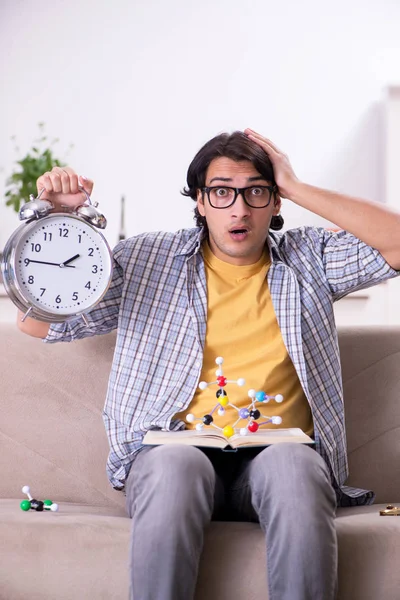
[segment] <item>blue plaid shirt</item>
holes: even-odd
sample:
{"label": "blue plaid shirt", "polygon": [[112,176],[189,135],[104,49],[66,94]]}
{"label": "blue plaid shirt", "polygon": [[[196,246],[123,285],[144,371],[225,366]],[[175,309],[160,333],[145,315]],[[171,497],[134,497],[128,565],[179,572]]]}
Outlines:
{"label": "blue plaid shirt", "polygon": [[[202,368],[207,316],[207,293],[204,261],[200,250],[204,231],[194,228],[171,233],[145,233],[121,242],[114,249],[114,270],[111,286],[102,300],[87,316],[88,326],[81,319],[52,325],[45,342],[69,341],[107,332],[117,328],[117,340],[103,416],[110,446],[107,470],[111,485],[122,490],[136,453],[142,448],[143,435],[150,428],[178,430],[186,425],[181,421],[173,420],[174,415],[188,407],[197,387]],[[311,408],[314,422],[316,448],[328,465],[340,505],[372,503],[374,493],[344,486],[348,473],[344,411],[340,361],[333,307],[333,302],[356,290],[371,286],[398,275],[378,252],[344,230],[336,233],[321,228],[303,227],[282,233],[270,232],[268,240],[271,262],[267,278],[273,304],[283,339]]]}

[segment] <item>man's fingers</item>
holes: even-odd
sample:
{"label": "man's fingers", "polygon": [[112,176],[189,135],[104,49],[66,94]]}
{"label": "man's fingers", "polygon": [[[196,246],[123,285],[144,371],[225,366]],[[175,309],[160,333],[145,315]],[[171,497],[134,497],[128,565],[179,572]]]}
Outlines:
{"label": "man's fingers", "polygon": [[[53,169],[50,173],[49,177],[51,181],[53,190],[56,193],[60,193],[64,191],[63,188],[61,177],[61,173],[58,172]],[[68,189],[69,188],[69,184],[68,184],[64,180],[64,187],[66,191],[63,193],[68,193],[70,189],[66,190],[67,186],[68,185]],[[67,176],[68,180],[69,183],[69,177],[69,176]]]}
{"label": "man's fingers", "polygon": [[79,190],[80,183],[79,182],[79,178],[78,174],[70,167],[66,166],[65,167],[61,167],[61,168],[64,173],[69,175],[70,189],[72,193],[77,193]]}
{"label": "man's fingers", "polygon": [[84,176],[79,176],[79,185],[84,188],[84,189],[88,194],[90,196],[93,190],[94,184],[94,182]]}
{"label": "man's fingers", "polygon": [[77,193],[79,190],[78,174],[74,173],[69,176],[70,182],[70,187],[71,193]]}
{"label": "man's fingers", "polygon": [[62,189],[63,193],[76,193],[79,191],[79,187],[83,188],[90,196],[94,185],[92,180],[90,180],[84,176],[78,176],[72,168],[68,167],[56,167],[52,170],[60,174],[62,184]]}
{"label": "man's fingers", "polygon": [[62,192],[63,194],[76,193],[78,192],[78,178],[74,170],[69,167],[54,167],[51,172],[50,177],[52,181],[54,192]]}
{"label": "man's fingers", "polygon": [[59,171],[63,171],[68,174],[70,175],[74,175],[76,174],[74,170],[71,167],[65,166],[61,167],[53,167],[52,171],[58,172]]}
{"label": "man's fingers", "polygon": [[261,135],[249,128],[247,128],[244,132],[249,137],[260,144],[261,146],[265,145],[267,149],[271,150],[278,154],[283,154],[283,152],[269,139]]}
{"label": "man's fingers", "polygon": [[48,192],[53,192],[53,186],[52,181],[50,177],[50,172],[47,172],[38,178],[37,183],[37,189],[39,193],[43,189],[44,189]]}
{"label": "man's fingers", "polygon": [[49,172],[47,172],[40,176],[36,182],[38,193],[44,188],[46,192],[53,193],[73,194],[78,193],[80,188],[84,188],[86,192],[90,195],[93,189],[93,181],[90,180],[83,176],[78,176],[74,170],[70,167],[55,167]]}
{"label": "man's fingers", "polygon": [[251,134],[249,134],[248,137],[262,148],[267,154],[270,158],[272,157],[276,158],[280,156],[281,156],[282,153],[277,150],[264,138],[265,139],[258,137],[254,136]]}
{"label": "man's fingers", "polygon": [[62,170],[62,171],[57,174],[60,176],[61,188],[62,193],[67,194],[71,192],[72,192],[70,180],[70,176],[67,172]]}

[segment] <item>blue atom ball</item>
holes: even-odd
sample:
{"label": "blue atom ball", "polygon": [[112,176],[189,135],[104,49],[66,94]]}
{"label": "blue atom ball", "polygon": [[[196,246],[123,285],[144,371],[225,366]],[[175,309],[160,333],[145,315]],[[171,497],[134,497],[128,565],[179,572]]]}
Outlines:
{"label": "blue atom ball", "polygon": [[245,408],[243,408],[239,410],[239,414],[240,418],[245,419],[247,419],[249,415],[249,410]]}
{"label": "blue atom ball", "polygon": [[264,401],[266,396],[265,392],[261,391],[258,391],[256,394],[256,400],[260,402],[262,402]]}

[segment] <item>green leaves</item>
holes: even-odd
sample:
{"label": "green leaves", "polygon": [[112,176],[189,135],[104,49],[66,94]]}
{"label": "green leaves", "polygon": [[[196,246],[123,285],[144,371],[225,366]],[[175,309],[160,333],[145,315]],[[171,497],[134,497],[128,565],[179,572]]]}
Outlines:
{"label": "green leaves", "polygon": [[[46,172],[51,170],[55,166],[64,166],[66,165],[54,156],[51,146],[59,141],[56,137],[51,143],[46,145],[47,136],[42,135],[35,140],[35,144],[27,154],[22,158],[15,161],[16,165],[14,172],[10,175],[6,181],[7,190],[5,194],[6,198],[6,205],[11,207],[18,213],[21,206],[28,201],[30,194],[37,195],[36,182],[39,177]],[[44,123],[39,123],[40,134],[43,134]],[[15,140],[15,135],[11,139]],[[40,148],[40,144],[45,146]]]}

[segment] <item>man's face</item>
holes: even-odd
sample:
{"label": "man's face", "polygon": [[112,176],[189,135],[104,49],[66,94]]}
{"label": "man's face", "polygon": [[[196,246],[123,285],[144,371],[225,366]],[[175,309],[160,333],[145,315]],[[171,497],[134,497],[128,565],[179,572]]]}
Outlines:
{"label": "man's face", "polygon": [[[197,196],[197,206],[201,215],[206,218],[209,232],[209,242],[212,251],[217,258],[229,263],[239,265],[246,265],[255,263],[260,259],[264,249],[271,218],[279,213],[281,200],[273,195],[269,205],[264,208],[252,208],[245,203],[243,197],[239,195],[233,205],[225,209],[212,208],[205,193],[202,198],[202,192],[198,189]],[[206,173],[206,186],[227,186],[237,188],[261,185],[271,185],[270,181],[265,180],[249,161],[242,161],[238,162],[225,157],[218,157],[211,162]],[[236,232],[243,229],[241,233]]]}

